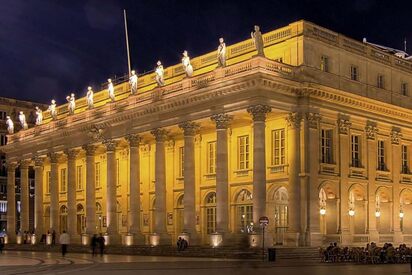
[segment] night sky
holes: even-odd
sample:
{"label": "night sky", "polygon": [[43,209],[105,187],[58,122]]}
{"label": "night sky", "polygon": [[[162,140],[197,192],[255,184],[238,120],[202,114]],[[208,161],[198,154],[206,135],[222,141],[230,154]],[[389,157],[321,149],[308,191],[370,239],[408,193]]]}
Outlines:
{"label": "night sky", "polygon": [[371,42],[396,48],[403,49],[404,37],[409,41],[409,53],[412,53],[412,1],[357,0],[335,1],[306,0],[302,1],[287,0],[279,1],[223,1],[132,0],[126,1],[92,0],[85,1],[41,0],[0,0],[0,96],[47,103],[54,97],[59,104],[65,103],[65,96],[74,91],[78,97],[85,95],[87,86],[92,85],[96,92],[108,77],[120,76],[127,73],[127,63],[124,34],[123,9],[127,9],[132,60],[132,65],[139,73],[152,70],[157,60],[161,60],[166,67],[180,62],[181,54],[185,48],[192,57],[215,50],[218,44],[218,37],[224,37],[227,45],[249,38],[254,23],[260,25],[263,33],[286,25],[302,18],[359,40],[365,37]]}

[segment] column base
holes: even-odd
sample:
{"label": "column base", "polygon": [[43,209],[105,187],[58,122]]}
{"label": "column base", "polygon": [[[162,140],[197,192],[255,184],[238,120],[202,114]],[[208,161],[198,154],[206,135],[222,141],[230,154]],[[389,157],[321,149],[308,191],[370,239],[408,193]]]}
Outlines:
{"label": "column base", "polygon": [[153,247],[155,246],[162,245],[170,245],[172,244],[172,240],[170,234],[166,233],[154,233],[149,235],[149,245]]}
{"label": "column base", "polygon": [[314,247],[321,246],[323,245],[322,236],[323,235],[319,232],[312,232],[308,231],[307,233],[306,231],[306,243],[305,241],[306,246],[310,246]]}
{"label": "column base", "polygon": [[125,235],[124,234],[122,243],[127,246],[134,245],[141,245],[145,244],[145,237],[143,234],[139,233],[129,233]]}
{"label": "column base", "polygon": [[103,236],[105,240],[105,245],[116,245],[121,244],[121,239],[122,241],[121,235],[120,235],[117,233],[111,234],[107,233]]}
{"label": "column base", "polygon": [[284,235],[284,242],[285,246],[297,247],[299,246],[300,234],[299,232],[286,232]]}

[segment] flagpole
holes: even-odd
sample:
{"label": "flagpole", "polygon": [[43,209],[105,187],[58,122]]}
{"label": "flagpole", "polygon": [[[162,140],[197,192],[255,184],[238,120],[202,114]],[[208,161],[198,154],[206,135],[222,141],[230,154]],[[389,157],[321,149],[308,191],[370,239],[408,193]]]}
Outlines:
{"label": "flagpole", "polygon": [[125,34],[126,41],[127,53],[128,65],[128,69],[129,77],[131,74],[131,68],[130,55],[129,46],[128,33],[127,22],[126,11],[124,8],[124,18]]}

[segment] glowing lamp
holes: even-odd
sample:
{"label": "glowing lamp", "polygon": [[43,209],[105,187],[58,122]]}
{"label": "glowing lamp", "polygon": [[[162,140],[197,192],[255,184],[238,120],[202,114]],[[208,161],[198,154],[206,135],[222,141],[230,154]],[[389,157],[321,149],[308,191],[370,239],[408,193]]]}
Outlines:
{"label": "glowing lamp", "polygon": [[375,213],[375,215],[377,218],[381,216],[381,213],[378,209]]}
{"label": "glowing lamp", "polygon": [[22,244],[22,236],[23,235],[19,234],[16,236],[16,240],[17,244]]}
{"label": "glowing lamp", "polygon": [[82,234],[81,237],[81,241],[82,245],[86,246],[89,245],[90,239],[89,235],[87,234]]}
{"label": "glowing lamp", "polygon": [[322,216],[326,214],[326,209],[325,208],[321,208],[320,211],[320,215],[322,215]]}
{"label": "glowing lamp", "polygon": [[34,245],[36,244],[37,240],[37,236],[34,234],[32,234],[31,238],[30,241],[31,239],[31,244]]}
{"label": "glowing lamp", "polygon": [[355,214],[355,210],[351,209],[349,211],[349,216],[354,216]]}
{"label": "glowing lamp", "polygon": [[126,235],[124,241],[124,242],[126,246],[130,246],[133,245],[133,234],[130,234],[130,233]]}
{"label": "glowing lamp", "polygon": [[51,245],[52,243],[52,235],[51,234],[47,234],[46,239],[46,243],[47,245]]}
{"label": "glowing lamp", "polygon": [[158,234],[154,233],[149,236],[149,240],[150,246],[154,247],[159,245],[160,241],[160,236]]}
{"label": "glowing lamp", "polygon": [[210,243],[213,248],[215,248],[221,245],[223,240],[223,235],[219,233],[213,233],[211,234],[210,235]]}
{"label": "glowing lamp", "polygon": [[399,216],[400,218],[404,218],[404,212],[402,211],[400,211]]}

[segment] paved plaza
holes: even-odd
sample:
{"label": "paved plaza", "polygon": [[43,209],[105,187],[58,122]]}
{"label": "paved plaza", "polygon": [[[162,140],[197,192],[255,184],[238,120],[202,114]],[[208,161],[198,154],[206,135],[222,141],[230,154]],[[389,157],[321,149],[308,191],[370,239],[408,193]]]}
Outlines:
{"label": "paved plaza", "polygon": [[383,274],[411,274],[409,265],[359,265],[308,263],[280,262],[272,263],[256,261],[201,258],[167,257],[143,256],[108,255],[93,257],[88,254],[70,253],[64,259],[59,253],[6,251],[0,255],[0,274],[4,275],[13,274],[100,274],[144,274],[150,275],[160,274],[164,275],[171,274],[194,274],[198,275],[235,274],[274,274],[285,274],[289,275],[300,274],[332,274],[336,275],[345,274],[372,274],[376,275]]}

